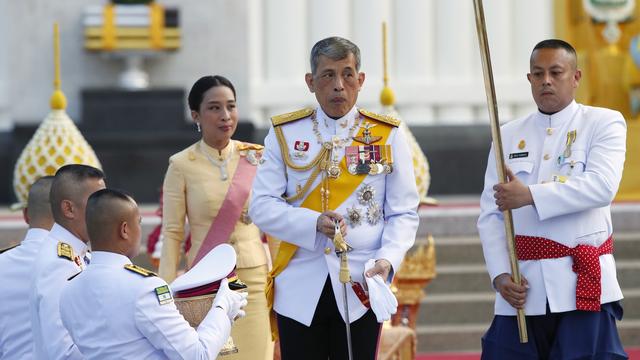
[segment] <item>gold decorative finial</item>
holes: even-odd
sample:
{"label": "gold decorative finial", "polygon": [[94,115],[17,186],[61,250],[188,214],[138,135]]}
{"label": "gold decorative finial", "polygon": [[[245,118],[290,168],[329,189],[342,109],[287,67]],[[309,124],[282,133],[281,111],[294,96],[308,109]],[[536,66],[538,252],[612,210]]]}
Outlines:
{"label": "gold decorative finial", "polygon": [[14,191],[18,202],[12,205],[12,209],[19,209],[26,206],[30,186],[39,178],[46,175],[54,175],[59,168],[67,164],[85,164],[98,168],[102,168],[95,153],[66,112],[66,100],[60,88],[60,76],[59,37],[58,24],[54,24],[54,53],[55,65],[54,86],[55,90],[50,100],[51,110],[22,151],[15,164],[13,181]]}
{"label": "gold decorative finial", "polygon": [[54,24],[54,91],[50,99],[50,106],[52,110],[61,110],[66,109],[66,98],[61,89],[60,62],[60,48],[59,29],[59,25],[56,21]]}
{"label": "gold decorative finial", "polygon": [[381,92],[380,97],[380,101],[383,106],[393,106],[395,102],[395,96],[393,92],[389,86],[388,88],[388,71],[387,62],[388,58],[387,53],[387,31],[386,22],[383,22],[382,25],[383,47],[383,82],[384,86]]}

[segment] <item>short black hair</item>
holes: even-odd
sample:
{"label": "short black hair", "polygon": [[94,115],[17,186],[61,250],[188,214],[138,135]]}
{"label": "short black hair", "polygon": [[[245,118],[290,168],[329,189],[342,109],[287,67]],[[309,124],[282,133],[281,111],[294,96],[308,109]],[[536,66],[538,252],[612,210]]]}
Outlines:
{"label": "short black hair", "polygon": [[577,54],[575,49],[572,45],[565,41],[560,39],[547,39],[537,43],[532,50],[532,55],[536,50],[543,49],[563,49],[575,58],[577,64]]}
{"label": "short black hair", "polygon": [[87,228],[87,232],[91,241],[100,237],[106,235],[104,227],[111,224],[115,216],[113,208],[109,208],[110,201],[120,201],[130,203],[134,200],[132,197],[123,191],[109,188],[105,188],[97,191],[90,195],[87,201],[87,205],[85,211],[85,219]]}
{"label": "short black hair", "polygon": [[233,94],[234,98],[236,98],[236,92],[234,87],[230,80],[223,76],[219,75],[214,75],[212,76],[204,76],[197,80],[192,87],[189,93],[188,98],[188,103],[190,110],[198,112],[201,104],[203,100],[204,93],[210,89],[214,87],[220,86],[224,86],[230,88]]}
{"label": "short black hair", "polygon": [[90,179],[94,179],[101,180],[105,179],[105,175],[101,170],[91,166],[82,164],[70,164],[60,167],[56,173],[51,187],[50,200],[52,207],[52,211],[54,218],[57,222],[63,217],[60,211],[60,203],[64,200],[73,199],[78,190],[77,186]]}
{"label": "short black hair", "polygon": [[54,176],[48,175],[39,178],[32,184],[29,190],[27,202],[27,212],[30,218],[37,218],[52,219],[52,212],[50,198],[52,183],[53,185]]}

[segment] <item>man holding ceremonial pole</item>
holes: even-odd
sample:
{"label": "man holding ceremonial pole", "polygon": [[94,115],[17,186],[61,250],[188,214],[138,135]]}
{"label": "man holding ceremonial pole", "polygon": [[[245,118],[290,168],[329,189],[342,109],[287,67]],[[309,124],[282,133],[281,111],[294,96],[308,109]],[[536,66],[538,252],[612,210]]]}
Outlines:
{"label": "man holding ceremonial pole", "polygon": [[[319,106],[273,117],[271,130],[265,140],[265,151],[255,179],[249,213],[255,224],[266,233],[282,240],[267,286],[267,297],[277,317],[282,359],[348,359],[348,341],[352,343],[354,359],[375,359],[380,323],[396,310],[382,307],[374,295],[370,300],[363,288],[365,277],[378,278],[378,284],[391,280],[393,272],[398,270],[405,253],[413,244],[418,224],[417,207],[419,199],[414,180],[411,153],[397,120],[355,107],[366,74],[360,72],[360,51],[356,45],[344,38],[332,37],[317,42],[310,53],[311,71],[305,78],[310,91],[315,94]],[[348,268],[352,282],[340,283],[340,258],[335,254],[348,251]],[[346,325],[350,324],[351,336],[349,340]]]}
{"label": "man holding ceremonial pole", "polygon": [[[550,39],[538,43],[531,54],[528,78],[538,111],[526,117],[512,121],[502,127],[502,142],[507,181],[498,184],[493,147],[489,155],[478,227],[489,274],[496,292],[495,315],[492,325],[482,339],[483,359],[626,359],[616,328],[616,321],[622,318],[622,293],[616,278],[610,205],[617,191],[624,165],[626,130],[625,121],[620,112],[577,104],[574,99],[581,76],[574,47],[562,40]],[[502,211],[512,210],[515,235],[515,248],[522,277],[521,283],[514,282],[511,273]],[[520,343],[515,309],[525,309],[529,343]]]}

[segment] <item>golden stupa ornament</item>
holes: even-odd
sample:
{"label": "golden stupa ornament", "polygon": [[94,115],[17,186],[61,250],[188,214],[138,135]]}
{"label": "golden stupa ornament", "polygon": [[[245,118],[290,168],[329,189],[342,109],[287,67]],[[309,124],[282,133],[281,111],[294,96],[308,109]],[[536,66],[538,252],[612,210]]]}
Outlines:
{"label": "golden stupa ornament", "polygon": [[59,33],[57,22],[54,26],[54,91],[50,100],[51,111],[40,125],[20,155],[15,166],[13,184],[18,203],[13,208],[25,207],[30,187],[38,178],[48,175],[54,175],[59,168],[67,164],[86,164],[97,168],[101,168],[100,162],[92,149],[66,112],[66,99],[61,90],[60,74]]}
{"label": "golden stupa ornament", "polygon": [[[414,169],[414,174],[417,188],[421,203],[426,204],[433,205],[437,204],[437,200],[427,196],[430,185],[430,169],[428,160],[417,141],[415,137],[405,122],[401,122],[400,129],[404,133],[411,150]],[[383,114],[398,118],[400,117],[394,107],[395,101],[395,96],[392,90],[388,85],[387,58],[387,36],[386,21],[382,23],[383,42],[383,88],[380,95],[380,101],[383,106]]]}

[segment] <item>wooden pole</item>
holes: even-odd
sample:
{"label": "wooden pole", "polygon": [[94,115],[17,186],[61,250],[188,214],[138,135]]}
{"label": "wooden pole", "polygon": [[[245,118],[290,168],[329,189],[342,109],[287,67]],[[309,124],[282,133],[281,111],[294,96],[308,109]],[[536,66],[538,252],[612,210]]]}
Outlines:
{"label": "wooden pole", "polygon": [[[485,89],[490,120],[492,138],[496,161],[496,167],[498,174],[498,179],[500,183],[505,183],[507,179],[501,137],[494,81],[491,64],[490,53],[484,15],[482,0],[474,0],[475,17],[484,77]],[[514,231],[511,209],[503,212],[506,237],[513,280],[516,284],[521,284],[521,278],[514,243]],[[517,317],[520,342],[527,343],[528,339],[525,314],[524,309],[517,309]]]}

